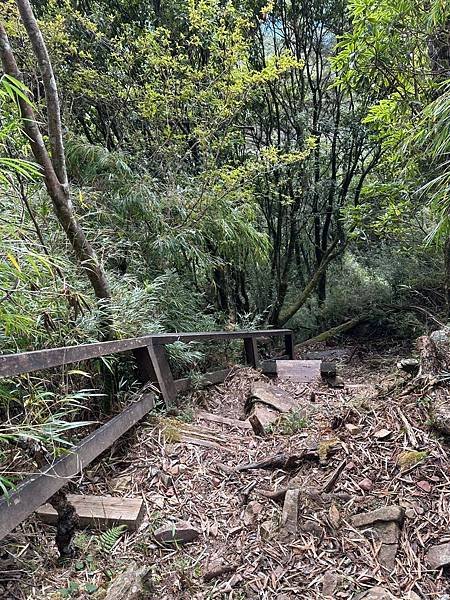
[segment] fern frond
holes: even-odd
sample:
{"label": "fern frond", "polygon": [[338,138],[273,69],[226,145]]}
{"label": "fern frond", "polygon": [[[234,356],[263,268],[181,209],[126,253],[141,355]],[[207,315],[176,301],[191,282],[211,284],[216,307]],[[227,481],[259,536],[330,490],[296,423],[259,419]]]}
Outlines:
{"label": "fern frond", "polygon": [[111,552],[111,551],[127,528],[127,525],[122,525],[118,526],[112,527],[101,534],[98,540],[99,548],[102,552],[107,553]]}

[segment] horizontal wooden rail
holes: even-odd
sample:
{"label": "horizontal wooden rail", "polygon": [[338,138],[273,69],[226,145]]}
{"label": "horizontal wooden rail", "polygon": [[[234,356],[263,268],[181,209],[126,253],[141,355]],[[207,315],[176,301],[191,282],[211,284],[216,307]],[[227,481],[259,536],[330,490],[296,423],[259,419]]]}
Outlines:
{"label": "horizontal wooden rail", "polygon": [[90,359],[147,347],[151,345],[161,345],[170,344],[180,341],[185,342],[223,340],[285,336],[293,335],[291,330],[286,329],[269,330],[219,332],[200,332],[173,334],[153,334],[140,337],[108,342],[101,342],[76,346],[72,346],[5,355],[0,355],[0,377],[12,377],[22,374]]}
{"label": "horizontal wooden rail", "polygon": [[0,500],[0,540],[4,537],[45,502],[71,479],[103,452],[147,414],[154,407],[154,394],[146,394],[137,401],[129,406],[121,413],[112,419],[85,438],[66,455],[36,475],[34,475],[19,485],[15,491],[11,493],[9,498]]}

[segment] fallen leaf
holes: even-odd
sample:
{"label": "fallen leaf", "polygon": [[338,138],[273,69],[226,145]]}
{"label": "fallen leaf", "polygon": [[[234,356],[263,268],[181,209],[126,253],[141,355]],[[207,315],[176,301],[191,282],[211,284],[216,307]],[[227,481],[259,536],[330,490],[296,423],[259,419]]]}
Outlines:
{"label": "fallen leaf", "polygon": [[329,513],[329,520],[331,525],[336,529],[339,527],[340,521],[340,513],[338,509],[334,503],[330,506]]}
{"label": "fallen leaf", "polygon": [[425,480],[422,480],[418,482],[417,481],[416,486],[422,490],[427,493],[429,493],[432,491],[432,487],[430,483],[429,482]]}
{"label": "fallen leaf", "polygon": [[383,440],[388,438],[392,435],[392,431],[385,429],[380,429],[373,434],[376,439]]}

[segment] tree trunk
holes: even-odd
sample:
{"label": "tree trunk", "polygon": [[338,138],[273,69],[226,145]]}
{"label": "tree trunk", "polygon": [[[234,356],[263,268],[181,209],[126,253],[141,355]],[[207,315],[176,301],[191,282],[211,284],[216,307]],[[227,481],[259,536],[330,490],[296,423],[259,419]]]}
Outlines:
{"label": "tree trunk", "polygon": [[328,249],[327,253],[324,256],[320,265],[310,279],[298,298],[293,304],[282,311],[278,319],[277,326],[280,327],[284,326],[300,309],[307,301],[311,295],[316,289],[330,262],[335,259],[338,255],[342,253],[345,248],[346,244],[342,244],[338,249],[340,239],[336,239]]}
{"label": "tree trunk", "polygon": [[[47,105],[47,121],[51,153],[47,150],[31,104],[20,97],[18,99],[24,130],[28,137],[35,160],[41,166],[47,191],[52,201],[55,213],[73,249],[78,262],[91,283],[96,297],[100,300],[109,300],[111,296],[106,274],[98,260],[96,254],[74,214],[69,192],[66,170],[58,94],[54,74],[44,41],[28,0],[17,0],[19,11],[28,35],[43,78]],[[0,52],[4,72],[18,80],[23,80],[18,67],[3,24],[0,22]]]}

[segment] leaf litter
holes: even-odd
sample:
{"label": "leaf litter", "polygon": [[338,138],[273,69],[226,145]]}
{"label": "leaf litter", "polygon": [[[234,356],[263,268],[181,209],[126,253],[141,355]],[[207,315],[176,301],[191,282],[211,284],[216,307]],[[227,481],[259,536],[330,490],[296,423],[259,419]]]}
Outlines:
{"label": "leaf litter", "polygon": [[[95,532],[80,532],[78,563],[94,552],[84,571],[71,564],[58,565],[50,528],[31,518],[13,533],[2,547],[2,565],[9,561],[13,579],[0,575],[0,598],[104,598],[109,582],[132,562],[151,565],[151,588],[148,598],[204,600],[218,598],[284,600],[292,598],[319,599],[329,597],[355,600],[379,585],[397,598],[444,599],[450,588],[450,578],[444,569],[432,570],[425,561],[429,547],[450,541],[450,474],[447,449],[427,424],[427,408],[420,391],[403,396],[393,391],[390,376],[395,359],[386,360],[384,373],[378,362],[376,370],[348,364],[344,368],[345,388],[328,388],[325,383],[301,384],[286,380],[271,380],[251,368],[235,368],[222,385],[193,393],[186,400],[195,411],[174,417],[148,419],[136,429],[134,434],[84,473],[76,483],[76,493],[143,497],[148,514],[138,531],[124,534],[107,556],[95,555]],[[287,391],[309,415],[296,432],[275,426],[266,437],[258,437],[249,429],[232,423],[245,418],[244,407],[254,381],[264,381]],[[406,515],[391,570],[380,564],[380,543],[364,529],[352,527],[353,515],[393,506],[403,506]],[[152,533],[164,524],[186,522],[201,533],[191,544],[157,544]],[[284,537],[282,529],[283,500],[288,489],[298,489],[298,528],[294,536]],[[238,470],[239,466],[280,456],[302,456],[305,449],[313,453],[290,469],[278,468]],[[203,418],[204,413],[218,415],[232,420],[222,423]],[[68,582],[77,581],[71,596],[60,591],[68,588]]]}

